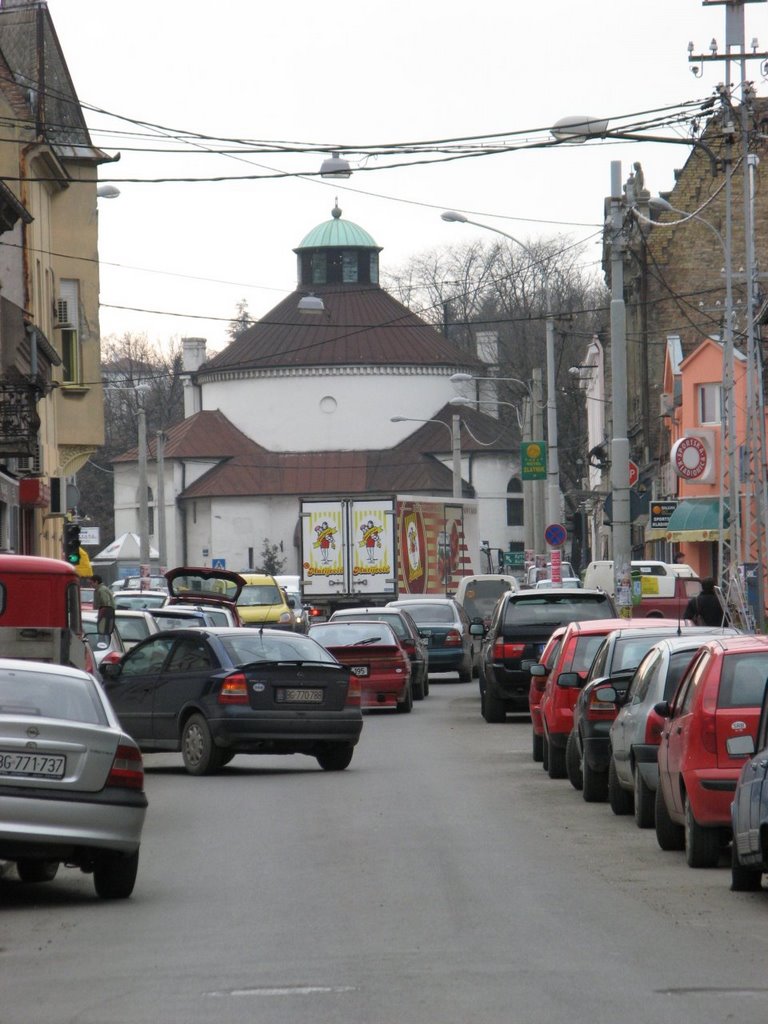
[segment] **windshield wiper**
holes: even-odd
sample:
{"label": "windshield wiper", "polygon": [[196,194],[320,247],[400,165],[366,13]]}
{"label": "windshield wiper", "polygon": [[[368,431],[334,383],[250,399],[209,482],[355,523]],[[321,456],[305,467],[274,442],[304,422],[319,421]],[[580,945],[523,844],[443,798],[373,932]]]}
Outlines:
{"label": "windshield wiper", "polygon": [[368,645],[381,642],[381,638],[378,636],[374,636],[347,644],[343,645],[346,647],[361,646]]}

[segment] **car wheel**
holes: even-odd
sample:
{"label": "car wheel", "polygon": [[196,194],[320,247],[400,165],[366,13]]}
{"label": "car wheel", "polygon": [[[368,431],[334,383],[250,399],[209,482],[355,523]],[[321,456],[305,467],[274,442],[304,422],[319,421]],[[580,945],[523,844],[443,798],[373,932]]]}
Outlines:
{"label": "car wheel", "polygon": [[319,766],[325,771],[342,771],[346,769],[351,762],[353,756],[354,748],[353,744],[341,743],[327,748],[316,756]]}
{"label": "car wheel", "polygon": [[486,688],[482,702],[482,715],[486,722],[492,724],[505,722],[506,718],[506,709],[503,701],[491,695]]}
{"label": "car wheel", "polygon": [[429,679],[427,671],[425,667],[424,676],[423,689],[425,698],[429,695]]}
{"label": "car wheel", "polygon": [[420,701],[424,699],[425,695],[425,678],[423,677],[418,683],[419,684],[413,686],[413,700]]}
{"label": "car wheel", "polygon": [[570,732],[566,746],[566,769],[568,777],[574,789],[581,791],[583,787],[583,776],[582,776],[580,755],[578,749],[576,734],[572,731]]}
{"label": "car wheel", "polygon": [[762,887],[762,880],[763,868],[759,867],[742,865],[739,861],[735,840],[731,849],[731,890],[737,892],[750,892],[759,891]]}
{"label": "car wheel", "polygon": [[27,859],[22,859],[16,862],[16,867],[18,875],[21,881],[25,883],[38,883],[51,881],[55,878],[58,871],[59,865],[59,861],[46,861]]}
{"label": "car wheel", "polygon": [[583,782],[582,793],[583,799],[587,802],[605,802],[608,797],[608,786],[607,773],[595,771],[589,764],[586,758],[582,755],[581,762],[582,778]]}
{"label": "car wheel", "polygon": [[123,854],[111,851],[106,851],[98,855],[94,864],[94,885],[97,895],[104,899],[124,899],[129,897],[134,889],[138,866],[139,854],[138,850],[131,854]]}
{"label": "car wheel", "polygon": [[468,664],[465,662],[458,671],[458,678],[461,683],[471,682],[473,675],[473,666],[472,657],[470,653]]}
{"label": "car wheel", "polygon": [[720,840],[721,832],[719,828],[710,828],[699,825],[696,821],[689,800],[686,796],[685,805],[685,822],[684,833],[686,860],[689,866],[693,868],[703,868],[716,867],[719,861],[721,845]]}
{"label": "car wheel", "polygon": [[655,795],[655,828],[658,845],[664,851],[676,851],[685,849],[685,831],[683,827],[672,820],[669,815],[660,782]]}
{"label": "car wheel", "polygon": [[538,763],[543,761],[543,736],[539,735],[532,731],[532,757],[533,761]]}
{"label": "car wheel", "polygon": [[608,801],[613,812],[618,816],[631,814],[633,811],[633,793],[621,787],[617,774],[614,757],[611,755],[608,772]]}
{"label": "car wheel", "polygon": [[186,722],[182,730],[181,747],[184,764],[187,772],[193,775],[201,775],[212,774],[218,771],[222,764],[222,752],[214,745],[208,725],[204,717],[199,714],[193,714]]}
{"label": "car wheel", "polygon": [[411,712],[413,707],[413,694],[411,682],[409,678],[403,700],[397,703],[396,708],[397,713],[403,714]]}
{"label": "car wheel", "polygon": [[637,827],[645,829],[653,827],[655,818],[655,792],[648,787],[638,766],[635,766],[633,774],[634,786],[634,816]]}
{"label": "car wheel", "polygon": [[566,758],[566,752],[564,747],[557,747],[549,744],[548,772],[550,779],[561,779],[567,777]]}

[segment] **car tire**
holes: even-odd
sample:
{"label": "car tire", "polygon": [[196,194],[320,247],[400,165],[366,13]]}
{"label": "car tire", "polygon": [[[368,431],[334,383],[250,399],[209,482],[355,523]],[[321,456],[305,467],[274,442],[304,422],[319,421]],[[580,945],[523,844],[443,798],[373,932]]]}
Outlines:
{"label": "car tire", "polygon": [[717,867],[720,858],[721,844],[721,829],[702,826],[696,822],[688,796],[685,801],[685,825],[684,830],[686,863],[693,868],[708,868]]}
{"label": "car tire", "polygon": [[566,746],[566,769],[569,780],[575,790],[581,791],[583,787],[583,778],[581,768],[581,762],[577,744],[576,734],[572,731],[570,732]]}
{"label": "car tire", "polygon": [[616,816],[628,815],[633,812],[633,796],[632,792],[625,790],[620,784],[616,770],[615,761],[613,755],[611,755],[608,772],[608,801],[612,811]]}
{"label": "car tire", "polygon": [[567,777],[566,758],[566,750],[562,747],[557,747],[549,744],[548,770],[548,774],[551,779],[562,779]]}
{"label": "car tire", "polygon": [[343,771],[348,767],[352,759],[355,745],[347,743],[340,743],[329,747],[316,755],[319,766],[325,771]]}
{"label": "car tire", "polygon": [[582,754],[581,762],[582,780],[583,781],[582,792],[583,799],[587,802],[605,802],[608,797],[608,784],[607,773],[595,771],[589,764],[585,756]]}
{"label": "car tire", "polygon": [[215,746],[207,722],[201,714],[193,714],[187,719],[182,730],[181,741],[181,749],[185,768],[189,774],[198,776],[216,773],[222,765],[222,752]]}
{"label": "car tire", "polygon": [[20,880],[25,883],[39,883],[51,881],[55,878],[58,871],[59,865],[59,861],[48,861],[29,859],[21,859],[16,862],[17,872]]}
{"label": "car tire", "polygon": [[132,894],[135,884],[138,868],[139,850],[131,854],[123,854],[112,851],[104,851],[97,856],[94,865],[94,885],[97,895],[103,899],[126,899]]}
{"label": "car tire", "polygon": [[753,892],[761,890],[763,870],[761,866],[743,865],[739,862],[735,840],[731,848],[731,891],[740,892]]}
{"label": "car tire", "polygon": [[649,788],[642,776],[639,766],[635,765],[633,773],[634,787],[634,817],[637,827],[642,829],[653,828],[655,819],[655,792]]}
{"label": "car tire", "polygon": [[539,763],[543,761],[543,754],[544,740],[543,736],[537,734],[532,729],[532,758],[534,762]]}
{"label": "car tire", "polygon": [[469,659],[469,664],[464,663],[458,670],[458,677],[460,682],[463,683],[471,682],[473,675],[473,663],[471,653]]}
{"label": "car tire", "polygon": [[406,714],[411,712],[413,708],[413,692],[410,678],[407,684],[405,695],[402,701],[398,701],[396,705],[396,711],[400,714]]}
{"label": "car tire", "polygon": [[486,688],[482,701],[482,714],[485,721],[490,724],[496,724],[506,722],[506,709],[503,701],[491,695]]}
{"label": "car tire", "polygon": [[413,701],[422,701],[426,695],[425,692],[425,678],[422,678],[417,685],[413,686]]}
{"label": "car tire", "polygon": [[429,686],[429,681],[428,672],[425,667],[424,674],[423,689],[425,697],[429,696],[430,687]]}
{"label": "car tire", "polygon": [[685,847],[685,831],[683,827],[672,820],[669,814],[660,782],[655,797],[655,829],[658,845],[663,851],[682,851]]}

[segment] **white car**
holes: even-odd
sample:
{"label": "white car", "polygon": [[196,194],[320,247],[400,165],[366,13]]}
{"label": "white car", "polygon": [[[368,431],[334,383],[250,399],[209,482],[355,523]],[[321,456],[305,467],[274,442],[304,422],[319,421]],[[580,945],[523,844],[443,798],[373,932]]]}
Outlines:
{"label": "white car", "polygon": [[96,612],[82,611],[83,632],[84,637],[92,651],[97,668],[101,667],[102,663],[119,661],[127,649],[124,644],[118,628],[114,629],[111,635],[99,633],[98,629]]}
{"label": "white car", "polygon": [[115,609],[115,621],[126,651],[130,649],[143,639],[159,631],[160,627],[155,617],[145,610],[131,609]]}
{"label": "white car", "polygon": [[133,890],[137,872],[141,834],[147,807],[142,756],[136,743],[124,731],[101,686],[90,674],[70,667],[8,659],[0,659],[0,860],[14,862],[20,880],[26,884],[53,881],[61,864],[92,874],[97,895],[110,899],[128,898]]}

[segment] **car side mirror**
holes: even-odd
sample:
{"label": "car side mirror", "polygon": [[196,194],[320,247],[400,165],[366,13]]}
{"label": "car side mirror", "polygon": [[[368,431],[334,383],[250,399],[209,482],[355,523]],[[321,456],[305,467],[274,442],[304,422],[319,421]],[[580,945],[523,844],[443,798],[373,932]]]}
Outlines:
{"label": "car side mirror", "polygon": [[619,695],[614,687],[610,685],[604,685],[594,689],[594,695],[597,701],[604,703],[617,703],[620,699]]}
{"label": "car side mirror", "polygon": [[580,688],[582,684],[582,680],[577,672],[566,672],[559,675],[557,679],[557,686],[564,688]]}
{"label": "car side mirror", "polygon": [[542,677],[546,676],[548,673],[545,665],[539,663],[530,666],[530,672],[531,676]]}
{"label": "car side mirror", "polygon": [[470,625],[469,631],[470,635],[477,636],[483,636],[485,633],[485,629],[484,625],[481,620],[480,622],[473,621]]}
{"label": "car side mirror", "polygon": [[654,705],[654,712],[660,717],[665,719],[671,717],[671,707],[669,701],[661,701]]}

